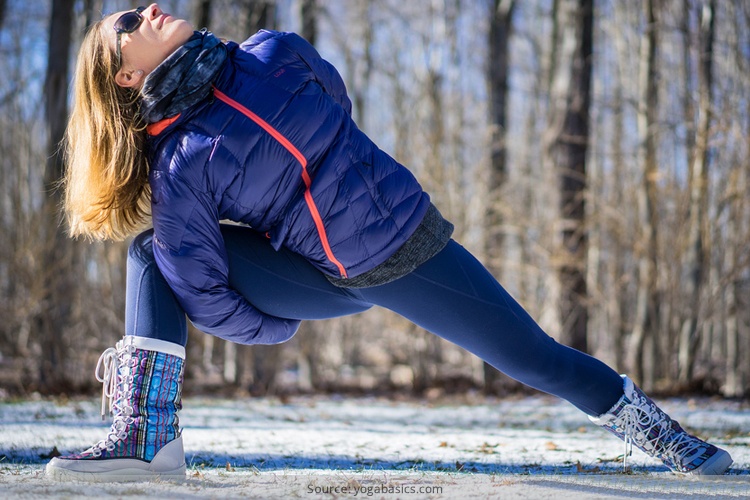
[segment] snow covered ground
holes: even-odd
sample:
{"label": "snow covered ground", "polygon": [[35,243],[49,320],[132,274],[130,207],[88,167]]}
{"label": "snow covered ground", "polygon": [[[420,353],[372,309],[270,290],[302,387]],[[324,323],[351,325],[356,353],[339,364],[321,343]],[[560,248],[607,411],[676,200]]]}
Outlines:
{"label": "snow covered ground", "polygon": [[592,424],[571,405],[549,397],[540,396],[515,400],[485,401],[480,404],[397,402],[382,399],[301,397],[283,402],[277,399],[186,399],[181,415],[188,466],[187,481],[108,484],[56,483],[44,478],[43,469],[53,448],[65,453],[82,450],[102,438],[110,425],[99,418],[99,401],[32,401],[0,404],[0,498],[75,498],[83,496],[130,498],[436,498],[543,498],[566,499],[639,498],[750,498],[750,404],[715,400],[664,400],[659,403],[685,427],[727,449],[736,461],[727,476],[706,479],[681,477],[671,474],[661,464],[637,451],[627,459],[632,471],[625,473],[618,457],[624,452],[624,444]]}

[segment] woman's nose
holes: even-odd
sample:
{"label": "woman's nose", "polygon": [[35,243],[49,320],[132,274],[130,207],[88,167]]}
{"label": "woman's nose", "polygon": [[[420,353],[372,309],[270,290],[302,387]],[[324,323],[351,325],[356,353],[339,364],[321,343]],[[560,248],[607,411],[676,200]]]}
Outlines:
{"label": "woman's nose", "polygon": [[146,12],[147,17],[151,20],[155,19],[156,18],[161,15],[162,15],[163,11],[160,8],[157,3],[152,3],[147,7]]}

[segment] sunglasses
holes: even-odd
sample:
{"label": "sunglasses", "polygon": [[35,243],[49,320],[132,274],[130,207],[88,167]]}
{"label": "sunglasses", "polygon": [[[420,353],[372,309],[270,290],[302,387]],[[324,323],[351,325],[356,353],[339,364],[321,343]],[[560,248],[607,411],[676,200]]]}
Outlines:
{"label": "sunglasses", "polygon": [[127,12],[122,15],[115,21],[114,26],[117,36],[117,55],[118,67],[121,67],[121,36],[123,33],[128,34],[135,32],[142,23],[144,18],[141,13],[147,8],[142,6],[137,8],[133,11]]}

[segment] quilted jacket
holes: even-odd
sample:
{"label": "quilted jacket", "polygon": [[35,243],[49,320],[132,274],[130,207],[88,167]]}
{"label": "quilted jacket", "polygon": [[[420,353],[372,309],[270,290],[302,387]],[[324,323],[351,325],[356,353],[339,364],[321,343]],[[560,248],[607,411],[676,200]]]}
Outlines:
{"label": "quilted jacket", "polygon": [[351,117],[351,104],[339,73],[307,42],[293,33],[261,31],[240,45],[227,42],[228,56],[208,98],[176,116],[149,126],[150,177],[155,257],[160,270],[193,323],[203,331],[241,343],[279,343],[291,338],[299,322],[274,317],[258,310],[228,284],[227,256],[219,226],[221,219],[243,223],[268,236],[271,245],[301,254],[322,272],[335,277],[355,277],[384,262],[399,249],[419,225],[431,202],[411,173],[383,151],[358,129]]}

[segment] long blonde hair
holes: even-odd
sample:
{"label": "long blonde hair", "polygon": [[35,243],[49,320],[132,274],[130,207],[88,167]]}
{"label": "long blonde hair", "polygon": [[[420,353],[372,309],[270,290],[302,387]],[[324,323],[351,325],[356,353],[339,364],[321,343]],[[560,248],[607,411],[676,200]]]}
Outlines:
{"label": "long blonde hair", "polygon": [[121,240],[144,227],[150,218],[148,174],[148,164],[144,150],[146,137],[145,124],[138,114],[139,96],[137,90],[122,88],[115,83],[115,75],[118,70],[116,57],[102,28],[101,21],[91,27],[84,38],[78,56],[74,79],[74,101],[66,132],[65,150],[67,168],[62,182],[65,190],[64,207],[72,236],[83,236],[96,240]]}

